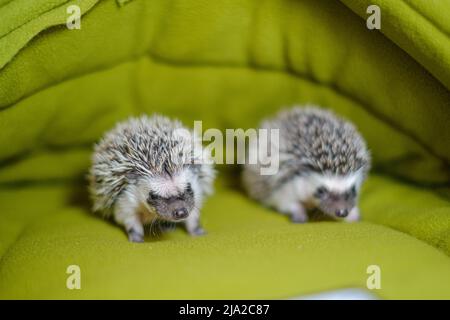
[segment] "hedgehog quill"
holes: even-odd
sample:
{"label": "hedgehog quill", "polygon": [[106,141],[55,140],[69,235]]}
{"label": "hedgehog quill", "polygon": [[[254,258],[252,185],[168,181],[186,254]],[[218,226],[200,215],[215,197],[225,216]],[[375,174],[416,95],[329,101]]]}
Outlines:
{"label": "hedgehog quill", "polygon": [[[360,219],[360,215],[357,203],[360,190],[370,168],[370,155],[364,140],[353,124],[337,116],[330,111],[313,107],[300,108],[296,107],[281,112],[275,117],[262,122],[261,127],[265,129],[279,129],[280,136],[277,147],[279,154],[279,171],[273,175],[260,175],[260,163],[245,165],[242,178],[244,186],[250,196],[263,204],[289,216],[293,222],[302,223],[308,220],[307,210],[311,208],[317,208],[329,216],[347,221],[356,221]],[[249,154],[258,150],[249,148]]]}
{"label": "hedgehog quill", "polygon": [[200,223],[200,211],[204,198],[212,193],[215,172],[212,166],[196,159],[196,155],[207,156],[202,150],[202,145],[191,138],[194,133],[186,128],[178,121],[157,115],[152,117],[144,116],[129,119],[119,124],[105,135],[95,146],[89,175],[90,191],[93,202],[93,209],[107,217],[112,217],[116,223],[124,228],[131,242],[144,242],[144,225],[161,221],[170,223],[183,222],[188,233],[195,236],[206,233]]}

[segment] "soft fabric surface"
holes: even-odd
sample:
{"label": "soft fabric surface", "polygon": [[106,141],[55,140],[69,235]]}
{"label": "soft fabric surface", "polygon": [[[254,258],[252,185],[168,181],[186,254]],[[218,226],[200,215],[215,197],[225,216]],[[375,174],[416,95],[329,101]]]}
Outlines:
{"label": "soft fabric surface", "polygon": [[[146,298],[254,297],[281,298],[328,289],[365,286],[367,264],[379,264],[383,270],[383,288],[378,294],[384,298],[449,297],[450,213],[450,163],[449,20],[445,18],[448,3],[431,1],[428,7],[419,1],[347,0],[220,1],[198,0],[66,1],[0,0],[0,253],[0,297],[85,298],[101,297]],[[220,168],[219,189],[205,207],[205,225],[211,234],[194,240],[179,231],[141,246],[128,243],[121,230],[90,215],[83,177],[88,167],[92,143],[118,120],[133,114],[159,112],[182,119],[188,126],[201,119],[205,128],[216,127],[220,129],[256,126],[260,119],[290,104],[311,102],[327,107],[354,121],[367,140],[374,159],[374,172],[364,189],[361,205],[365,222],[352,225],[324,222],[297,226],[251,202],[240,192],[237,168]],[[65,288],[65,266],[79,263],[84,274],[82,291],[70,291]],[[367,3],[380,5],[382,12],[382,31],[369,31],[365,25]],[[67,5],[78,3],[82,9],[81,30],[68,30],[65,26]]]}
{"label": "soft fabric surface", "polygon": [[[0,265],[0,298],[150,298],[159,299],[174,298],[288,298],[332,289],[351,288],[366,288],[368,265],[378,265],[381,269],[381,289],[372,292],[380,298],[450,298],[450,259],[444,253],[417,239],[386,227],[366,222],[351,224],[328,222],[314,222],[302,225],[291,224],[285,217],[264,209],[249,200],[240,192],[220,186],[218,193],[208,201],[202,218],[209,235],[193,239],[181,230],[165,234],[162,238],[148,238],[145,244],[129,243],[124,231],[89,214],[80,201],[85,191],[83,187],[71,187],[57,184],[17,189],[0,192],[0,201],[8,206],[4,210],[1,236],[7,245],[0,249],[3,255]],[[372,177],[368,184],[363,203],[364,212],[368,214],[373,202],[396,206],[396,199],[386,200],[382,187],[409,189],[413,194],[417,191],[380,177]],[[74,264],[81,267],[81,290],[67,290],[65,268]],[[416,205],[412,199],[403,201],[402,207],[395,210],[414,212]],[[430,206],[439,206],[439,200],[429,195]],[[41,197],[48,200],[44,203],[40,202]]]}
{"label": "soft fabric surface", "polygon": [[76,0],[72,1],[64,0],[17,0],[0,3],[0,17],[2,17],[0,25],[0,68],[2,68],[32,39],[43,30],[50,27],[66,23],[68,15],[66,9],[72,5],[78,5],[81,13],[87,12],[99,0]]}
{"label": "soft fabric surface", "polygon": [[366,8],[370,5],[378,5],[382,11],[382,25],[381,32],[388,37],[424,66],[450,90],[450,23],[448,17],[448,13],[450,10],[450,1],[432,0],[428,1],[416,0],[403,0],[399,1],[381,0],[341,0],[346,5],[363,18],[367,17]]}

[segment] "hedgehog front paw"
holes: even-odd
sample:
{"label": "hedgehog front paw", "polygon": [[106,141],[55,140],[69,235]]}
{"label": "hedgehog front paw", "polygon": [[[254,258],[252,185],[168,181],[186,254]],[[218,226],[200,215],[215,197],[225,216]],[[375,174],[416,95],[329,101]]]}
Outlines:
{"label": "hedgehog front paw", "polygon": [[128,234],[128,238],[130,242],[140,243],[144,242],[144,234],[138,232],[133,229],[132,229],[127,232]]}
{"label": "hedgehog front paw", "polygon": [[191,214],[185,221],[185,226],[188,233],[192,236],[200,236],[206,234],[206,231],[202,228],[199,217],[199,212],[197,211]]}
{"label": "hedgehog front paw", "polygon": [[207,232],[200,226],[196,227],[195,229],[191,230],[188,231],[191,236],[201,236],[206,234]]}
{"label": "hedgehog front paw", "polygon": [[288,210],[286,210],[287,213],[290,218],[291,222],[296,223],[306,223],[308,220],[308,216],[305,208],[301,204],[297,203],[294,203],[290,205]]}
{"label": "hedgehog front paw", "polygon": [[296,223],[306,223],[308,220],[308,216],[304,213],[300,213],[302,214],[292,214],[290,217],[291,222]]}

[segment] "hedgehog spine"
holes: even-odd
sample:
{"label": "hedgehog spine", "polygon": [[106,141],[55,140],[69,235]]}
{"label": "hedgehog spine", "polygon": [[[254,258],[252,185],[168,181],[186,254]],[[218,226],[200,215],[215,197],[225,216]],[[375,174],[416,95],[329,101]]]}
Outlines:
{"label": "hedgehog spine", "polygon": [[[195,157],[199,155],[204,157],[209,155],[202,153],[202,146],[199,139],[192,139],[192,132],[183,127],[179,121],[157,115],[152,117],[144,116],[129,119],[116,125],[112,130],[106,133],[99,143],[95,146],[89,178],[94,211],[99,212],[106,216],[112,216],[117,223],[125,228],[130,240],[139,242],[143,241],[144,231],[143,225],[157,220],[174,221],[184,221],[187,231],[194,236],[204,232],[200,225],[200,209],[205,196],[211,194],[215,173],[212,166]],[[178,134],[182,132],[189,134]]]}
{"label": "hedgehog spine", "polygon": [[[267,206],[272,207],[282,213],[289,215],[294,222],[304,222],[308,219],[306,212],[308,208],[318,207],[326,214],[343,218],[348,221],[359,220],[359,212],[356,202],[362,184],[370,167],[370,156],[364,140],[353,125],[329,111],[313,107],[295,108],[283,111],[273,118],[262,122],[261,129],[280,129],[280,139],[278,146],[280,163],[278,172],[274,175],[266,176],[259,174],[260,164],[250,165],[245,165],[243,173],[243,183],[249,195]],[[250,148],[249,153],[258,151]]]}

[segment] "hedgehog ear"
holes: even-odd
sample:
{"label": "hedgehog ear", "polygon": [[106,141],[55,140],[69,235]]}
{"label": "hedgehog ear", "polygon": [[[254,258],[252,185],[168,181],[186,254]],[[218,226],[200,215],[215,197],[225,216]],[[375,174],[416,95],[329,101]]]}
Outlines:
{"label": "hedgehog ear", "polygon": [[161,198],[161,197],[154,193],[155,192],[150,191],[148,194],[147,199],[146,198],[147,203],[154,205],[157,200]]}
{"label": "hedgehog ear", "polygon": [[188,183],[186,187],[186,189],[185,189],[188,194],[193,194],[193,190],[191,184],[192,183]]}

